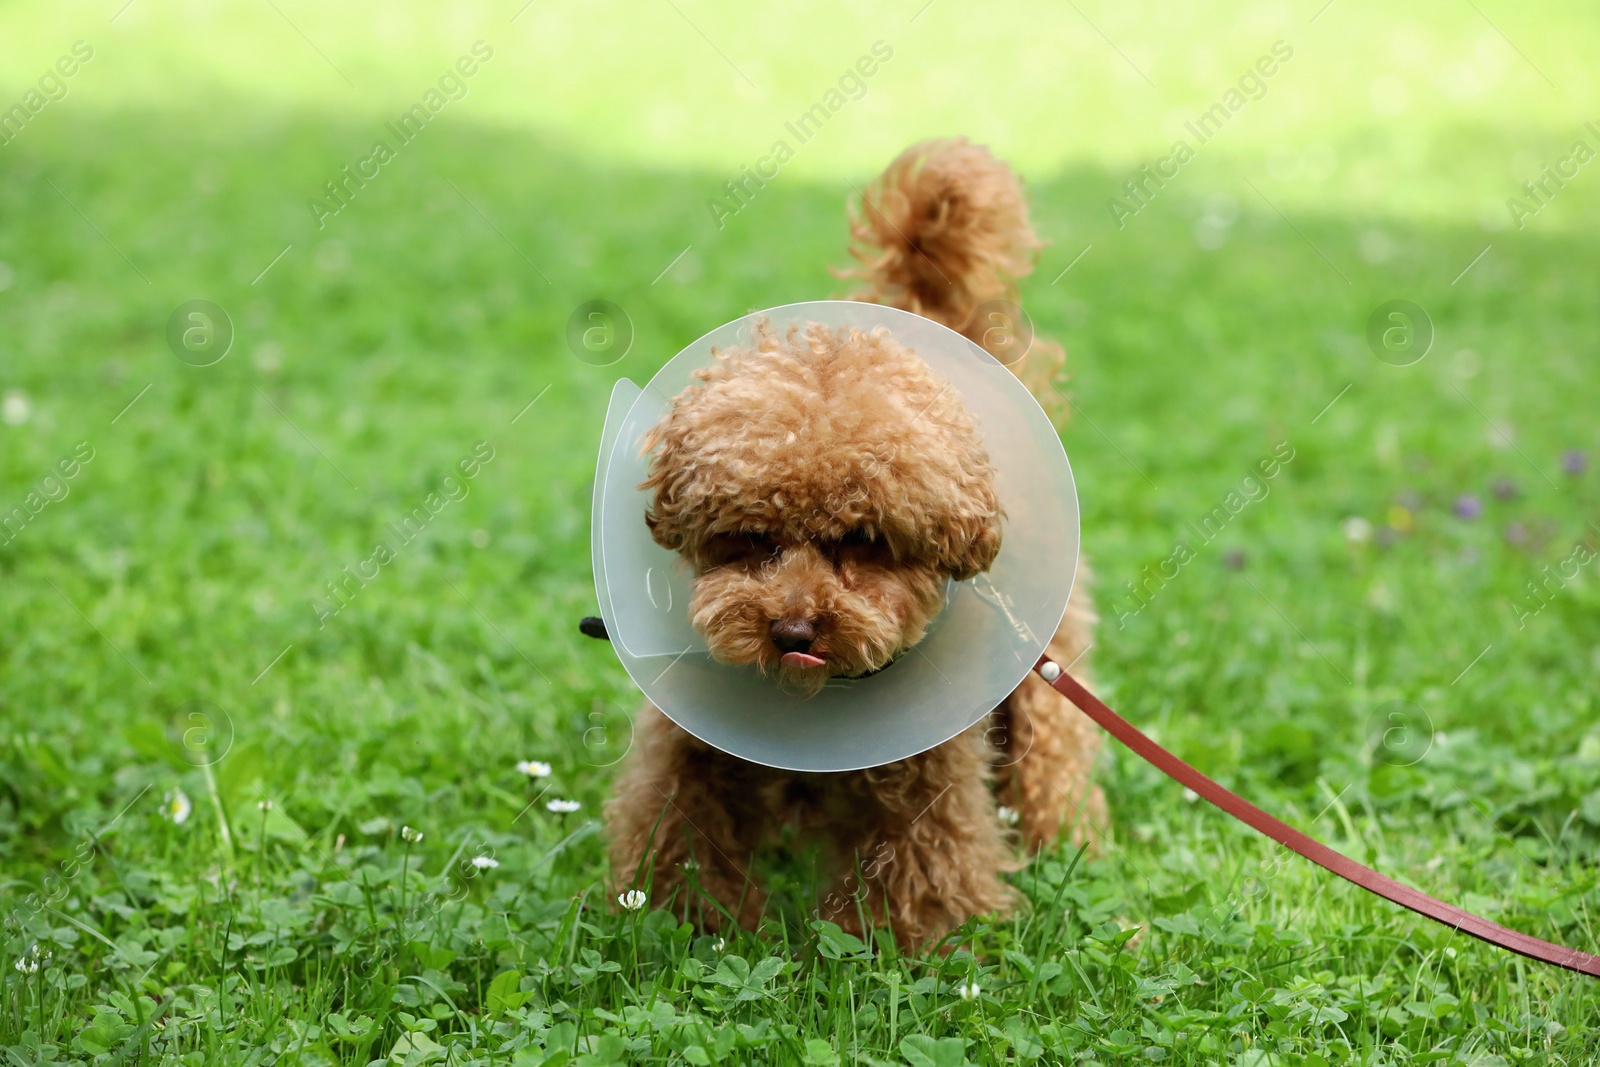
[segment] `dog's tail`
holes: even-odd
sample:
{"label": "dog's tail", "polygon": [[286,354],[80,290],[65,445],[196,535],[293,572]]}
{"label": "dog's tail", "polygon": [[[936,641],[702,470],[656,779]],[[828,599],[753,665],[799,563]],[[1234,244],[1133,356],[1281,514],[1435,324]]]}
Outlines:
{"label": "dog's tail", "polygon": [[850,209],[851,254],[862,266],[838,273],[867,283],[849,298],[897,307],[930,318],[963,334],[1012,368],[1054,415],[1061,412],[1058,376],[1065,356],[1060,346],[1034,334],[1031,321],[1017,306],[1016,281],[1030,272],[1041,243],[1031,225],[1018,177],[984,147],[959,137],[920,142],[903,151]]}

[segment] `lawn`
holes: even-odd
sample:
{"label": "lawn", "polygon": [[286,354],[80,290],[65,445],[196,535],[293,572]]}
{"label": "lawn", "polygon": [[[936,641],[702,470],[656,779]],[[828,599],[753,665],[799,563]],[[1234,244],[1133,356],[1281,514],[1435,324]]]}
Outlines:
{"label": "lawn", "polygon": [[[598,816],[638,697],[607,647],[576,631],[595,606],[588,559],[590,484],[607,396],[618,376],[642,381],[686,342],[749,309],[839,293],[846,198],[911,139],[965,131],[1019,165],[1050,243],[1023,297],[1039,329],[1067,344],[1074,415],[1065,429],[1102,613],[1092,672],[1102,697],[1183,757],[1296,826],[1404,882],[1531,934],[1594,952],[1600,895],[1599,521],[1600,169],[1573,158],[1577,139],[1600,150],[1591,9],[1426,2],[1401,16],[1351,3],[1005,6],[977,15],[946,0],[803,13],[697,0],[570,12],[542,3],[188,6],[114,2],[0,9],[0,110],[63,85],[0,150],[0,522],[0,651],[0,1046],[6,1063],[736,1063],[1585,1064],[1600,1060],[1600,985],[1522,960],[1378,901],[1254,836],[1111,744],[1101,773],[1116,825],[1101,855],[1048,851],[1014,877],[1029,907],[967,924],[939,950],[913,956],[812,921],[820,888],[805,855],[767,858],[775,906],[760,930],[713,940],[656,908],[613,908]],[[880,39],[894,55],[749,202],[731,206],[724,189]],[[1162,187],[1124,190],[1280,40],[1294,53]],[[568,346],[568,316],[591,298],[620,305],[632,345],[613,363]],[[1373,351],[1368,320],[1396,299],[1422,308],[1409,349]],[[387,127],[439,86],[447,102],[409,141]],[[1537,200],[1522,188],[1549,165],[1570,175]],[[206,325],[175,313],[196,299],[222,308]]]}

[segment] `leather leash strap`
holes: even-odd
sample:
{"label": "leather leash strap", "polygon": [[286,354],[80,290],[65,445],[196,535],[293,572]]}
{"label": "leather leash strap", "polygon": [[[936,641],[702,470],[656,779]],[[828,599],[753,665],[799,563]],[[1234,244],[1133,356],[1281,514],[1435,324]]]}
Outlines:
{"label": "leather leash strap", "polygon": [[1251,804],[1166,750],[1116,713],[1048,657],[1041,657],[1034,669],[1049,684],[1101,726],[1145,760],[1230,815],[1323,868],[1387,900],[1484,941],[1534,959],[1594,977],[1600,977],[1600,957],[1547,942],[1504,927],[1415,890],[1354,861]]}

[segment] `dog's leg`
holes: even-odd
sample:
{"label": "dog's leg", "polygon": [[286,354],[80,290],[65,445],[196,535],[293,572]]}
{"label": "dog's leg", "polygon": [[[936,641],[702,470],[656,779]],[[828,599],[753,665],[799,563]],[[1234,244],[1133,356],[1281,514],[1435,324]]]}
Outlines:
{"label": "dog's leg", "polygon": [[[634,743],[606,811],[613,879],[618,891],[647,884],[657,906],[671,907],[687,921],[696,920],[704,929],[717,930],[727,923],[726,910],[741,927],[752,928],[764,907],[765,893],[751,876],[751,857],[765,821],[762,800],[765,791],[761,768],[718,751],[684,731],[647,703],[636,721]],[[697,898],[694,885],[714,903]]]}
{"label": "dog's leg", "polygon": [[830,804],[833,814],[826,829],[842,847],[844,865],[833,891],[824,899],[821,915],[858,934],[863,913],[873,922],[887,921],[900,944],[909,949],[940,937],[973,915],[1008,910],[1015,896],[999,875],[1017,866],[999,830],[988,770],[989,751],[978,728],[918,756],[880,767],[842,775]]}
{"label": "dog's leg", "polygon": [[[1040,678],[1031,672],[996,712],[990,738],[999,742],[998,770],[1001,802],[1018,813],[1018,827],[1030,852],[1051,845],[1065,829],[1075,844],[1093,843],[1107,821],[1103,792],[1091,779],[1102,736],[1101,729]],[[1081,565],[1066,614],[1046,652],[1050,657],[1082,679],[1094,615],[1087,591],[1088,568]]]}

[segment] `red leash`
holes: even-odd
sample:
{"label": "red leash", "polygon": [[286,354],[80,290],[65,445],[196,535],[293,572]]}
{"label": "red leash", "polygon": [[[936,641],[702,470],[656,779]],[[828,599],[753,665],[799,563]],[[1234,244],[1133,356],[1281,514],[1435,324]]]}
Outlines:
{"label": "red leash", "polygon": [[1358,863],[1292,827],[1236,795],[1163,748],[1107,706],[1052,660],[1042,656],[1034,668],[1043,679],[1102,727],[1151,764],[1235,818],[1327,870],[1387,900],[1484,941],[1534,959],[1594,977],[1600,977],[1600,957],[1547,942],[1503,927],[1411,888]]}

